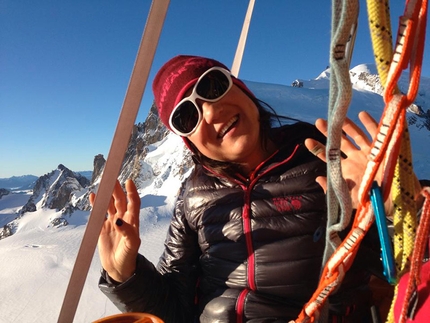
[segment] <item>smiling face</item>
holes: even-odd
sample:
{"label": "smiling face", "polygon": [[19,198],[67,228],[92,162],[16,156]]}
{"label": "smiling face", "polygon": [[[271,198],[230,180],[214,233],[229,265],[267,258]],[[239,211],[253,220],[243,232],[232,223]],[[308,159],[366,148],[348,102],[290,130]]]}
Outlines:
{"label": "smiling face", "polygon": [[234,84],[227,94],[221,99],[215,102],[206,102],[202,100],[196,100],[202,111],[202,120],[193,134],[187,137],[203,155],[214,160],[226,162],[232,162],[241,164],[246,171],[251,171],[268,156],[268,151],[262,149],[260,137],[260,131],[259,112],[257,107],[253,101],[237,86]]}

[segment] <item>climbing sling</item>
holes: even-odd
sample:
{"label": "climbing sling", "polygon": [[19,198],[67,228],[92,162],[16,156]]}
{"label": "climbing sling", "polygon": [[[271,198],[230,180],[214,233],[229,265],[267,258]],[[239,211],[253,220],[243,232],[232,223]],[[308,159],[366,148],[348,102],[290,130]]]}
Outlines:
{"label": "climbing sling", "polygon": [[[412,167],[412,157],[409,136],[405,117],[402,111],[404,121],[402,139],[399,149],[399,155],[395,168],[391,191],[393,199],[394,211],[393,217],[394,231],[394,256],[397,275],[397,281],[409,267],[409,259],[412,254],[416,227],[416,211],[414,199],[415,195],[415,185]],[[410,104],[415,98],[419,80],[425,34],[427,7],[427,3],[419,1],[408,1],[403,15],[400,19],[399,35],[397,41],[397,48],[407,53],[401,57],[398,51],[392,60],[403,60],[403,70],[410,60],[411,78],[410,91],[416,91],[408,93]],[[397,81],[401,71],[391,68],[389,71],[384,63],[392,58],[390,23],[387,0],[384,4],[385,8],[380,8],[381,2],[368,0],[369,22],[377,66],[381,81],[385,89],[384,96],[385,101],[389,100],[392,93],[398,94]],[[393,311],[398,289],[396,284],[394,297],[387,322],[393,322]],[[404,102],[404,107],[408,107],[408,102]],[[416,46],[417,52],[412,51]],[[406,55],[410,55],[409,59]]]}
{"label": "climbing sling", "polygon": [[[386,104],[378,129],[378,133],[372,144],[369,160],[358,195],[359,204],[351,230],[330,258],[324,268],[318,288],[308,303],[304,307],[295,322],[313,322],[319,315],[320,310],[330,294],[332,294],[341,283],[346,272],[351,265],[360,244],[374,219],[373,212],[368,194],[375,179],[378,171],[383,171],[383,177],[382,186],[384,195],[387,199],[395,170],[397,158],[399,154],[406,122],[406,108],[412,103],[416,96],[418,88],[422,61],[427,10],[427,1],[408,1],[406,6],[405,15],[400,18],[399,34],[396,44],[396,50],[390,65],[387,84],[384,94],[384,100]],[[399,77],[409,63],[411,67],[410,85],[406,95],[400,94],[395,91]],[[412,216],[414,193],[413,188],[407,183],[409,199],[409,204],[412,208]],[[407,173],[410,177],[405,180],[411,180],[413,174]],[[407,163],[411,165],[410,158]],[[395,205],[399,207],[400,203]]]}
{"label": "climbing sling", "polygon": [[[358,14],[358,1],[354,0],[340,3],[341,0],[337,0],[333,2],[332,35],[330,57],[330,88],[328,118],[328,132],[326,148],[328,153],[327,156],[327,174],[328,184],[327,189],[328,219],[326,238],[327,244],[325,250],[326,253],[324,258],[328,258],[340,244],[340,239],[337,233],[345,229],[350,222],[352,211],[352,203],[347,184],[342,176],[341,161],[341,151],[342,125],[344,124],[349,105],[352,97],[352,88],[349,75],[349,69],[350,59],[347,54],[346,49],[348,41],[351,35],[351,30],[356,30]],[[324,264],[327,260],[328,259],[324,259]]]}
{"label": "climbing sling", "polygon": [[[330,55],[330,85],[328,115],[328,133],[326,146],[327,156],[327,209],[326,242],[323,263],[324,265],[342,241],[338,233],[346,228],[350,222],[352,213],[352,203],[347,184],[342,175],[341,162],[342,157],[341,152],[342,127],[344,123],[350,102],[352,98],[352,87],[349,74],[350,64],[357,28],[359,5],[357,0],[342,2],[338,0],[332,2],[332,25]],[[326,321],[328,316],[328,305],[321,308],[321,315]]]}

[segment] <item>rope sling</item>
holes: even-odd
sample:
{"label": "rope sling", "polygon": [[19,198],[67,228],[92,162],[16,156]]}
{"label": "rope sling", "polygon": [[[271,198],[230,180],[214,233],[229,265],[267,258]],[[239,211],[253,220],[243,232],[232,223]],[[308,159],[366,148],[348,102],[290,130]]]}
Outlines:
{"label": "rope sling", "polygon": [[[413,219],[408,218],[399,220],[409,230],[403,229],[403,235],[408,235],[408,245],[413,242],[414,222],[414,190],[413,175],[411,167],[409,140],[400,140],[405,136],[408,139],[406,124],[406,108],[412,103],[416,96],[419,82],[424,45],[424,37],[427,9],[427,1],[407,1],[405,13],[400,19],[398,38],[396,44],[396,50],[390,65],[384,96],[385,108],[378,129],[378,133],[372,144],[369,160],[358,195],[359,203],[354,221],[351,230],[327,262],[324,267],[318,287],[308,303],[304,307],[295,322],[313,322],[318,316],[329,295],[333,293],[341,283],[346,272],[351,265],[361,242],[374,220],[374,216],[368,194],[379,170],[383,170],[383,179],[382,184],[385,199],[391,191],[387,189],[393,182],[393,175],[399,176],[393,184],[393,194],[396,212],[400,214],[406,214]],[[396,93],[397,83],[403,69],[407,67],[410,62],[411,74],[409,89],[406,95]],[[402,247],[402,259],[407,258],[408,248]],[[400,186],[400,180],[405,180],[405,186]],[[408,169],[404,170],[404,164],[408,165]],[[402,267],[406,268],[406,259]],[[396,167],[398,158],[401,162]]]}
{"label": "rope sling", "polygon": [[[414,245],[417,223],[415,201],[415,186],[412,168],[412,157],[409,134],[404,114],[407,102],[402,105],[402,115],[404,129],[400,146],[400,150],[394,172],[394,178],[391,189],[394,209],[393,219],[394,229],[394,257],[396,269],[397,282],[409,267],[409,260],[412,254]],[[382,84],[385,89],[384,96],[385,103],[390,99],[390,89],[396,96],[399,92],[396,75],[400,76],[400,72],[386,67],[392,56],[392,44],[390,27],[389,6],[388,0],[384,3],[367,0],[368,8],[369,22],[376,63]],[[397,42],[397,48],[406,46],[402,41],[408,36],[409,47],[417,46],[419,39],[422,47],[425,30],[425,21],[427,6],[427,2],[421,3],[417,1],[408,1],[404,14],[400,19],[399,35]],[[412,82],[419,80],[423,49],[418,48],[417,53],[409,52],[410,58],[411,70],[418,68],[415,80],[411,78],[411,87],[415,87],[414,91],[418,90],[418,84],[412,86]],[[397,298],[398,286],[396,284],[392,304],[386,322],[394,322],[394,307]],[[414,99],[417,93],[411,93],[410,100]],[[415,33],[411,35],[411,28],[415,28]],[[412,51],[412,48],[407,48],[403,51]],[[411,54],[421,54],[420,58]],[[397,57],[400,61],[401,57],[397,52]],[[416,26],[407,26],[412,24]]]}
{"label": "rope sling", "polygon": [[[327,210],[326,241],[323,261],[324,265],[341,243],[338,232],[344,230],[351,221],[352,211],[352,203],[347,184],[342,175],[341,160],[341,149],[342,129],[352,97],[352,87],[349,74],[350,64],[357,26],[359,8],[359,4],[357,0],[346,1],[336,0],[332,2],[332,25],[330,55],[330,83],[328,117],[328,133],[326,147],[328,152],[327,165]],[[323,323],[328,320],[328,308],[327,304],[321,308],[320,318]]]}
{"label": "rope sling", "polygon": [[328,118],[328,132],[326,149],[328,153],[327,166],[327,174],[328,184],[327,189],[328,219],[326,235],[327,244],[325,250],[324,263],[340,244],[342,242],[336,233],[346,228],[350,221],[352,212],[352,203],[347,184],[342,175],[341,162],[341,150],[342,126],[344,123],[348,109],[352,96],[352,87],[349,74],[349,60],[346,53],[347,43],[350,37],[351,31],[356,25],[358,14],[358,1],[354,0],[341,3],[342,0],[333,0],[332,31],[332,36],[330,58],[330,88]]}
{"label": "rope sling", "polygon": [[[428,239],[428,191],[421,192],[427,200],[424,206],[422,221],[419,226],[420,234],[416,235],[417,222],[414,198],[415,194],[413,178],[411,153],[404,109],[401,114],[405,124],[402,144],[400,150],[398,162],[395,171],[395,180],[392,184],[394,211],[393,221],[394,225],[394,254],[398,281],[406,271],[410,270],[411,276],[403,305],[399,322],[405,322],[407,311],[413,290],[418,286],[420,270],[425,249],[423,245]],[[389,97],[389,90],[395,91],[394,84],[401,72],[400,67],[406,68],[408,61],[410,65],[411,74],[409,88],[403,107],[406,108],[415,98],[418,90],[423,54],[426,26],[428,1],[407,1],[405,11],[399,22],[399,32],[397,46],[405,47],[405,55],[399,55],[397,49],[393,59],[400,63],[388,72],[387,88],[384,94],[384,98]],[[394,307],[396,303],[399,285],[397,284],[394,291],[394,295],[387,322],[394,322]],[[402,36],[404,32],[405,43],[402,43]],[[427,231],[427,237],[422,233]]]}

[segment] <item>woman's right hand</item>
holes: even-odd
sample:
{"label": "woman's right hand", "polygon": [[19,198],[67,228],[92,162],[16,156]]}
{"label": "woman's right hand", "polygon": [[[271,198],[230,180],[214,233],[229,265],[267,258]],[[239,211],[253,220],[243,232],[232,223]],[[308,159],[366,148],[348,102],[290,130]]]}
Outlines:
{"label": "woman's right hand", "polygon": [[[127,195],[124,192],[119,182],[117,180],[108,209],[108,216],[102,227],[98,242],[98,247],[101,263],[103,267],[111,278],[118,282],[123,282],[129,278],[134,274],[136,267],[136,261],[141,241],[139,234],[139,226],[140,198],[135,185],[132,180],[128,179],[125,184]],[[91,205],[94,205],[95,194],[91,193],[89,197]]]}

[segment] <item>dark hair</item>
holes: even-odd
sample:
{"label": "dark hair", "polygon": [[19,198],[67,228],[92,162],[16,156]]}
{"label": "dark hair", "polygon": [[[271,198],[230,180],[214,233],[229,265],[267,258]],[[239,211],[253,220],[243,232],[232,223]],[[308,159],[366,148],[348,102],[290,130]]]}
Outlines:
{"label": "dark hair", "polygon": [[[286,123],[300,122],[300,120],[284,116],[278,115],[270,105],[263,101],[253,97],[249,97],[256,105],[259,112],[260,120],[260,141],[261,147],[265,150],[270,139],[271,129],[277,126],[281,126]],[[194,153],[193,158],[195,162],[213,170],[214,171],[219,174],[227,176],[231,176],[238,173],[243,173],[241,165],[236,163],[219,161],[207,157],[200,152],[191,141],[187,140]]]}

